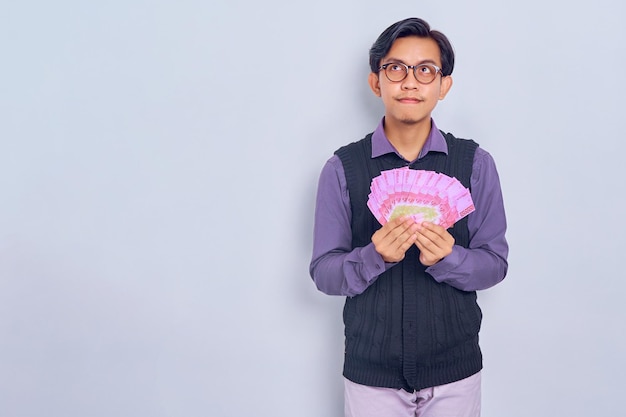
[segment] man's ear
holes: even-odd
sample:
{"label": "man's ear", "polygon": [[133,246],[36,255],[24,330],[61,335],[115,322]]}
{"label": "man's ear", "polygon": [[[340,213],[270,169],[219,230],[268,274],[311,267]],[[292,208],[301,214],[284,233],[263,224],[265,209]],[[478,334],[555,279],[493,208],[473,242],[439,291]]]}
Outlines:
{"label": "man's ear", "polygon": [[440,91],[439,100],[443,100],[448,93],[451,88],[453,84],[453,80],[451,76],[450,75],[448,76],[442,77],[441,82],[441,86]]}
{"label": "man's ear", "polygon": [[376,96],[380,97],[381,95],[380,86],[379,75],[373,72],[370,72],[368,79],[368,83],[371,89]]}

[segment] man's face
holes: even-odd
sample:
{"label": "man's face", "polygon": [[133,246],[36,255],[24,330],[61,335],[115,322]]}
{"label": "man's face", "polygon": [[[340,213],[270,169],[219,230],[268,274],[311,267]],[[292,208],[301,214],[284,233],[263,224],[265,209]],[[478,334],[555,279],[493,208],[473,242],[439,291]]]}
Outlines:
{"label": "man's face", "polygon": [[[404,80],[397,82],[389,81],[383,69],[378,73],[371,73],[368,80],[373,92],[382,99],[385,106],[385,119],[386,123],[411,125],[430,122],[431,113],[439,100],[443,99],[452,85],[451,76],[443,77],[438,73],[434,80],[428,84],[421,84],[416,80],[413,70],[409,68],[409,73]],[[410,36],[397,39],[393,44],[389,52],[381,61],[380,66],[393,62],[405,64],[409,66],[423,64],[433,64],[441,68],[441,59],[438,45],[433,39]]]}

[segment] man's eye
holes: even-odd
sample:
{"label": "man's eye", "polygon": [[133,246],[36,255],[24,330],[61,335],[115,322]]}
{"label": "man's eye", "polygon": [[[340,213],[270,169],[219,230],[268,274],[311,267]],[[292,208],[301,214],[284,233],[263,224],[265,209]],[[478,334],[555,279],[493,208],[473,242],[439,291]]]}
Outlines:
{"label": "man's eye", "polygon": [[430,74],[434,72],[435,72],[434,68],[430,66],[426,65],[422,65],[418,67],[418,72],[425,74]]}
{"label": "man's eye", "polygon": [[405,71],[404,67],[398,64],[390,64],[388,68],[392,71],[397,72],[401,72]]}

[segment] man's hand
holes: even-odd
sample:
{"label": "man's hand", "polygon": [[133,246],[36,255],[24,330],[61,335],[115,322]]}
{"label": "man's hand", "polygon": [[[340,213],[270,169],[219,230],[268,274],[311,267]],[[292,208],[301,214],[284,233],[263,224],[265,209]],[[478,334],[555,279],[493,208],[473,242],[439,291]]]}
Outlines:
{"label": "man's hand", "polygon": [[398,217],[388,222],[380,229],[373,234],[372,241],[376,250],[382,257],[385,262],[398,262],[404,259],[406,251],[416,242],[418,226],[412,218],[408,217]]}
{"label": "man's hand", "polygon": [[419,261],[425,266],[432,266],[440,260],[451,253],[455,242],[454,237],[445,229],[441,226],[428,222],[422,222],[419,226],[417,232],[417,238],[415,243],[420,251]]}

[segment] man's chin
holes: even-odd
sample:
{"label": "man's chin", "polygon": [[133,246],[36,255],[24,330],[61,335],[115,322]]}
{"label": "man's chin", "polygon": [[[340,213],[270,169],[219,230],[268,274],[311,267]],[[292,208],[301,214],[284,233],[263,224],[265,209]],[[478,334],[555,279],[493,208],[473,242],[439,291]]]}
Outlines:
{"label": "man's chin", "polygon": [[412,126],[419,123],[420,120],[413,118],[402,118],[404,119],[400,119],[400,122],[405,125],[410,126]]}

